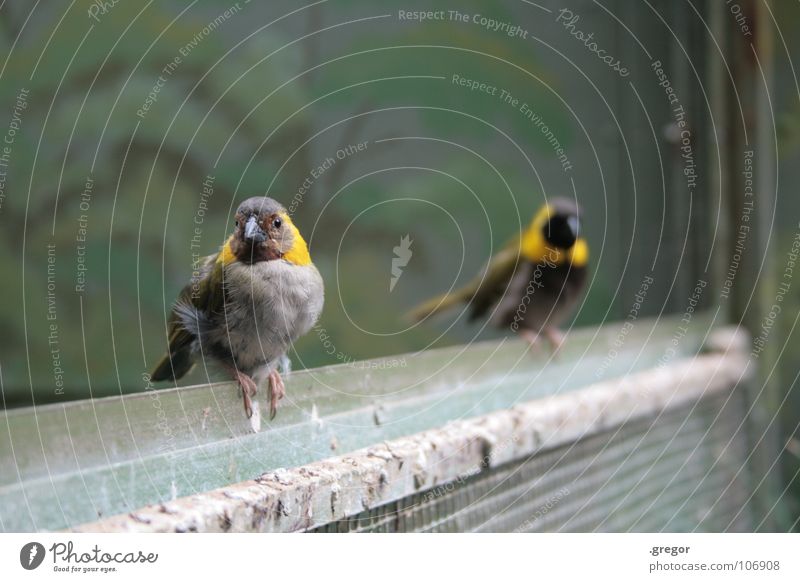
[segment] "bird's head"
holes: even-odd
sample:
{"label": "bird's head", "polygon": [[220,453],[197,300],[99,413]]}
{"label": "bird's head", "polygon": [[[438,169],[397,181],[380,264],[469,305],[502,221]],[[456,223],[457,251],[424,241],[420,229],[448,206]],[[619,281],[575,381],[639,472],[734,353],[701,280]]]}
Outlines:
{"label": "bird's head", "polygon": [[223,250],[224,260],[235,260],[249,264],[282,259],[297,265],[308,265],[311,261],[306,242],[282,205],[270,197],[253,197],[241,202],[234,216],[234,232]]}
{"label": "bird's head", "polygon": [[557,263],[569,262],[577,266],[584,266],[588,259],[588,248],[585,241],[581,236],[580,215],[580,210],[576,203],[566,198],[553,198],[538,211],[528,227],[523,234],[521,242],[521,254],[530,261],[538,262],[547,259]]}

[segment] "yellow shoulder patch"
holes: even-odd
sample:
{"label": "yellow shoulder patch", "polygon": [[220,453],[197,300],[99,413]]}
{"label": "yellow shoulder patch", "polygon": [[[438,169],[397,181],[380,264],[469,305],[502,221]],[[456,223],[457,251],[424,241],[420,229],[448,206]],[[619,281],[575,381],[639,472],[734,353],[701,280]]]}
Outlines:
{"label": "yellow shoulder patch", "polygon": [[226,242],[223,246],[218,255],[216,262],[218,263],[222,263],[223,266],[227,266],[231,264],[236,261],[236,257],[231,247],[231,243],[233,239],[232,235]]}
{"label": "yellow shoulder patch", "polygon": [[298,266],[306,266],[312,263],[307,244],[297,228],[287,214],[280,215],[286,226],[292,233],[292,246],[290,250],[284,253],[283,258],[289,262]]}
{"label": "yellow shoulder patch", "polygon": [[550,217],[551,210],[548,205],[544,205],[536,214],[528,227],[523,233],[520,246],[520,252],[523,257],[532,262],[541,262],[544,258],[548,251],[542,230]]}
{"label": "yellow shoulder patch", "polygon": [[583,267],[588,263],[589,253],[588,244],[584,238],[579,238],[569,252],[569,259],[572,265],[579,267]]}

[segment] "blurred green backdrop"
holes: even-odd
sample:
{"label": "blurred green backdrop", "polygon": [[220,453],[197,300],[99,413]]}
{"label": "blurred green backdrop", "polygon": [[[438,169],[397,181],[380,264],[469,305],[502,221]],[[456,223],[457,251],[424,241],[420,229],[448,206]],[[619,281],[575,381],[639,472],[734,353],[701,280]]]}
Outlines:
{"label": "blurred green backdrop", "polygon": [[[650,67],[654,58],[663,61],[691,119],[698,166],[709,167],[712,146],[705,95],[707,39],[697,27],[666,29],[661,18],[679,24],[687,18],[663,0],[652,6],[577,1],[570,7],[602,46],[625,62],[631,75],[621,78],[556,22],[558,2],[459,2],[459,12],[522,27],[515,37],[475,22],[449,18],[419,22],[400,17],[400,11],[453,9],[443,2],[235,2],[96,3],[84,0],[30,14],[29,2],[8,0],[1,9],[0,130],[17,119],[0,208],[0,273],[4,279],[0,347],[4,403],[9,406],[144,390],[143,375],[165,348],[165,318],[174,297],[191,275],[193,253],[211,254],[227,236],[234,206],[248,195],[269,194],[289,206],[327,283],[327,303],[319,329],[298,342],[294,367],[309,367],[418,350],[503,335],[453,318],[408,330],[401,314],[418,301],[471,277],[549,195],[576,196],[585,209],[585,232],[592,246],[593,281],[575,320],[580,325],[624,317],[645,275],[655,273],[659,282],[644,306],[643,315],[684,311],[687,291],[704,275],[713,236],[708,227],[715,211],[706,171],[700,171],[698,188],[689,205],[679,153],[668,136],[673,113]],[[778,75],[781,134],[788,163],[782,164],[781,185],[796,183],[799,109],[788,75]],[[790,191],[779,197],[782,248],[797,228],[798,198]],[[392,251],[406,235],[412,239],[413,256],[396,286],[390,291]],[[779,17],[798,23],[797,6],[780,5]],[[524,114],[523,102],[547,126],[548,133]],[[471,90],[453,77],[485,83],[485,90]],[[553,138],[564,149],[569,168],[555,154]],[[800,54],[795,35],[787,37],[793,55]],[[610,12],[624,15],[634,36]],[[205,381],[199,370],[184,383]],[[791,344],[793,362],[800,358],[797,342]],[[710,293],[701,300],[706,306],[717,299]]]}

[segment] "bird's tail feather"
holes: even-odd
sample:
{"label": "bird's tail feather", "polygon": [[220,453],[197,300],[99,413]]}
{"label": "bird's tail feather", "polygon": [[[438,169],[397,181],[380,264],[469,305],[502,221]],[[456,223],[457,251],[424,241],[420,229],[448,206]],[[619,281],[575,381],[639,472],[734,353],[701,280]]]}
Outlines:
{"label": "bird's tail feather", "polygon": [[193,361],[191,349],[185,348],[172,353],[168,353],[163,356],[154,369],[150,376],[151,381],[157,382],[166,380],[175,381],[184,376],[193,367]]}
{"label": "bird's tail feather", "polygon": [[408,319],[417,322],[431,316],[448,310],[461,303],[468,302],[472,296],[465,290],[460,290],[452,293],[440,295],[426,301],[410,311],[407,315]]}
{"label": "bird's tail feather", "polygon": [[169,340],[168,353],[163,356],[151,374],[151,381],[160,381],[167,380],[176,381],[190,371],[194,364],[193,343],[195,338],[202,337],[210,331],[212,324],[209,318],[188,301],[178,300],[173,309],[173,314],[177,319],[174,323],[174,328]]}

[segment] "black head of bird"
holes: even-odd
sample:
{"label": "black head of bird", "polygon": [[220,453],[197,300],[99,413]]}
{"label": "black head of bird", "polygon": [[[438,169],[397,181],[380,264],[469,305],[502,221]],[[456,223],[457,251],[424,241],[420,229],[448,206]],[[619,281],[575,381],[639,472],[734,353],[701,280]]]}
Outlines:
{"label": "black head of bird", "polygon": [[571,200],[564,198],[554,198],[539,209],[527,227],[521,234],[519,247],[522,258],[534,262],[538,262],[552,259],[557,262],[581,267],[585,267],[588,259],[588,247],[586,241],[580,235],[580,208]]}

